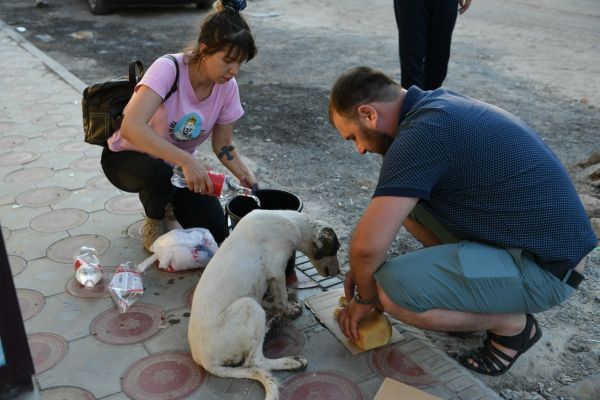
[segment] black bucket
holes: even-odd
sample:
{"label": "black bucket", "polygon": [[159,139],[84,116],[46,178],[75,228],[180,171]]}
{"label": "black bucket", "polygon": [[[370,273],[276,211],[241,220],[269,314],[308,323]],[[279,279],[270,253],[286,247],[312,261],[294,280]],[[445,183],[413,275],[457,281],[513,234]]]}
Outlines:
{"label": "black bucket", "polygon": [[[292,193],[286,191],[273,189],[262,189],[257,191],[256,195],[260,201],[260,208],[253,198],[245,196],[237,196],[229,200],[225,205],[226,233],[228,234],[244,216],[256,209],[275,210],[289,210],[302,211],[303,203],[299,197]],[[286,275],[294,270],[296,255],[294,251],[286,266]],[[228,218],[232,222],[229,226]]]}
{"label": "black bucket", "polygon": [[260,201],[261,204],[260,208],[253,198],[244,196],[237,196],[229,200],[225,205],[226,217],[229,217],[232,225],[226,224],[226,232],[233,230],[237,223],[246,215],[257,208],[269,210],[289,210],[302,211],[303,203],[301,199],[296,195],[286,191],[273,189],[263,189],[257,191],[256,195]]}

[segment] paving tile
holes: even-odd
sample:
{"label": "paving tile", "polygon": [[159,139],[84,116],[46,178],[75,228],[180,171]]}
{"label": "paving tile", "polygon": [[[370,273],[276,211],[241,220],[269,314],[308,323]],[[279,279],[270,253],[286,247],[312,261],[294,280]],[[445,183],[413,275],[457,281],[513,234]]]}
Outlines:
{"label": "paving tile", "polygon": [[446,381],[445,384],[449,389],[456,393],[458,393],[472,386],[473,386],[473,380],[471,379],[467,376],[463,375],[449,381]]}
{"label": "paving tile", "polygon": [[[87,143],[80,141],[66,140],[66,141],[59,143],[55,145],[54,150],[59,153],[73,153],[81,155],[81,154],[85,153],[89,150],[91,150],[91,146]],[[96,152],[95,156],[100,156]]]}
{"label": "paving tile", "polygon": [[188,323],[190,316],[190,307],[183,307],[166,313],[164,324],[159,333],[145,341],[144,345],[150,353],[157,353],[169,349],[170,351],[189,352],[190,350],[187,338]]}
{"label": "paving tile", "polygon": [[44,390],[40,393],[43,400],[63,400],[67,399],[72,400],[94,400],[95,398],[91,393],[83,389],[75,387],[61,386],[62,387],[51,388]]}
{"label": "paving tile", "polygon": [[79,387],[90,392],[97,398],[121,392],[120,379],[126,367],[131,364],[133,360],[143,359],[148,354],[141,344],[127,346],[127,351],[123,351],[123,347],[104,344],[89,336],[78,340],[70,341],[68,351],[58,368],[53,368],[38,377],[41,388],[44,389],[68,383],[75,384]]}
{"label": "paving tile", "polygon": [[399,350],[400,351],[404,354],[410,354],[422,349],[426,348],[426,343],[418,339],[411,338],[407,336],[406,337],[406,341],[401,342],[398,346]]}
{"label": "paving tile", "polygon": [[45,186],[28,190],[20,194],[16,199],[17,204],[27,207],[41,207],[54,205],[69,197],[70,193],[67,189],[59,186]]}
{"label": "paving tile", "polygon": [[[26,269],[27,265],[27,261],[21,257],[13,255],[8,255],[8,260],[11,271],[13,278],[20,274]],[[5,240],[11,235],[6,233],[8,231],[3,228],[2,232],[3,237]]]}
{"label": "paving tile", "polygon": [[105,204],[115,197],[117,192],[99,192],[95,190],[89,190],[85,188],[71,191],[71,194],[68,199],[64,200],[60,203],[60,207],[67,208],[76,208],[81,209],[87,212],[94,212],[104,210]]}
{"label": "paving tile", "polygon": [[[6,177],[8,175],[13,172],[24,168],[23,167],[22,165],[18,164],[19,165],[0,165],[0,176],[2,176],[2,182],[0,182],[1,187],[2,189],[6,189],[10,186],[3,183],[7,182]],[[1,125],[0,128],[1,130]]]}
{"label": "paving tile", "polygon": [[[19,205],[15,204],[16,198],[19,195],[25,190],[30,189],[35,187],[35,183],[24,183],[22,187],[14,185],[5,184],[4,182],[0,182],[0,206],[8,205],[12,208],[20,207]],[[2,207],[0,207],[0,214],[2,211]]]}
{"label": "paving tile", "polygon": [[419,361],[419,365],[424,369],[433,375],[433,371],[437,370],[438,368],[447,366],[449,361],[447,356],[443,357],[444,356],[434,356],[425,360]]}
{"label": "paving tile", "polygon": [[458,397],[462,400],[478,400],[485,395],[485,394],[479,386],[472,386],[459,392],[458,393]]}
{"label": "paving tile", "polygon": [[426,387],[435,385],[439,383],[437,379],[426,371],[416,362],[411,358],[411,354],[403,353],[401,344],[393,344],[377,349],[373,350],[369,358],[369,363],[372,369],[382,376],[389,377],[416,387]]}
{"label": "paving tile", "polygon": [[364,398],[360,387],[346,376],[329,370],[322,371],[306,372],[295,376],[285,381],[281,393],[281,399],[308,399],[317,398],[347,400]]}
{"label": "paving tile", "polygon": [[130,400],[130,399],[126,394],[122,392],[118,392],[118,393],[107,396],[102,398],[102,400]]}
{"label": "paving tile", "polygon": [[[80,190],[85,188],[86,182],[93,177],[97,175],[97,172],[85,172],[77,171],[70,169],[64,169],[55,172],[55,175],[52,179],[53,183],[57,185],[65,188],[72,191]],[[103,204],[100,201],[99,204]]]}
{"label": "paving tile", "polygon": [[447,365],[442,368],[432,371],[432,375],[436,376],[440,381],[446,383],[465,375],[465,370],[461,367],[456,367],[449,365]]}
{"label": "paving tile", "polygon": [[[64,237],[47,246],[47,257],[54,261],[71,264],[73,263],[74,257],[78,252],[81,246],[84,246],[94,248],[99,256],[102,256],[110,246],[110,240],[102,236],[94,234],[83,234],[74,236]],[[36,235],[52,235],[49,233],[36,233]]]}
{"label": "paving tile", "polygon": [[30,227],[34,230],[40,232],[52,232],[63,231],[74,228],[84,223],[88,218],[88,214],[81,210],[69,208],[63,209],[55,209],[39,215],[31,220]]}
{"label": "paving tile", "polygon": [[[125,224],[131,224],[140,219],[140,215],[117,215],[104,210],[100,210],[87,213],[88,217],[85,222],[75,227],[69,229],[69,233],[73,235],[96,234],[111,239],[115,239],[125,237],[121,227]],[[146,258],[147,254],[143,257]]]}
{"label": "paving tile", "polygon": [[20,288],[16,290],[18,302],[20,308],[23,321],[26,321],[32,318],[40,312],[43,308],[45,304],[45,299],[42,293],[38,291],[26,288]]}
{"label": "paving tile", "polygon": [[115,196],[122,193],[112,185],[104,175],[95,175],[87,180],[85,184],[85,188],[89,190],[106,191],[116,191],[119,193],[115,193]]}
{"label": "paving tile", "polygon": [[100,162],[100,156],[92,157],[87,156],[85,157],[81,157],[73,158],[69,164],[69,168],[76,171],[87,172],[91,172],[102,173],[102,168]]}
{"label": "paving tile", "polygon": [[33,184],[46,181],[50,179],[54,176],[56,172],[50,168],[46,167],[33,167],[27,166],[26,168],[22,168],[5,175],[4,181],[11,184],[15,184],[16,183],[20,185],[24,183],[33,183]]}
{"label": "paving tile", "polygon": [[262,385],[256,381],[244,379],[238,379],[222,378],[207,374],[206,382],[192,395],[188,397],[205,400],[264,400],[265,393]]}
{"label": "paving tile", "polygon": [[46,256],[46,251],[49,246],[65,237],[65,232],[52,232],[48,233],[44,232],[36,232],[29,228],[13,231],[10,237],[6,242],[7,252],[20,257],[28,261],[40,258]]}
{"label": "paving tile", "polygon": [[330,331],[323,327],[317,326],[318,327],[303,331],[307,340],[301,355],[308,360],[308,364],[307,371],[330,371],[338,373],[346,377],[352,381],[359,381],[375,374],[369,363],[369,359],[371,352],[367,352],[356,355],[352,355],[337,339]]}
{"label": "paving tile", "polygon": [[[456,399],[455,395],[449,390],[441,385],[434,385],[436,386],[425,387],[420,389],[430,394],[438,397],[441,399]],[[473,400],[475,399],[470,399]]]}
{"label": "paving tile", "polygon": [[122,390],[131,398],[137,400],[161,400],[167,398],[184,398],[191,395],[199,389],[206,379],[206,372],[194,362],[189,354],[169,351],[150,355],[137,361],[130,366],[124,374],[121,384]]}
{"label": "paving tile", "polygon": [[342,282],[338,277],[333,277],[323,280],[320,281],[319,284],[321,287],[326,288],[336,285]]}
{"label": "paving tile", "polygon": [[[377,374],[375,374],[359,382],[355,382],[360,388],[365,400],[374,398],[376,394],[383,382],[385,378]],[[400,400],[411,400],[409,399],[397,399]]]}
{"label": "paving tile", "polygon": [[25,322],[26,332],[38,332],[49,331],[57,333],[64,337],[68,341],[90,335],[90,323],[98,314],[107,309],[116,307],[111,298],[81,299],[75,298],[66,294],[61,294],[47,297],[43,312],[38,314],[31,319]]}
{"label": "paving tile", "polygon": [[426,347],[422,349],[410,354],[410,356],[411,360],[412,360],[420,365],[422,365],[424,361],[433,358],[442,358],[440,354],[435,352],[429,347]]}
{"label": "paving tile", "polygon": [[18,229],[28,228],[32,218],[51,210],[51,207],[24,207],[13,203],[0,206],[0,220],[3,226],[14,231]]}
{"label": "paving tile", "polygon": [[39,153],[31,151],[14,151],[6,153],[0,154],[0,165],[7,166],[12,166],[26,164],[32,162],[41,156]]}
{"label": "paving tile", "polygon": [[191,288],[195,288],[200,278],[200,273],[195,271],[191,272],[171,273],[159,269],[155,267],[151,267],[143,274],[142,279],[144,286],[144,295],[137,301],[158,306],[167,312],[187,306],[186,300],[183,295]]}
{"label": "paving tile", "polygon": [[[140,241],[123,235],[117,236],[121,232],[114,232],[112,238],[110,238],[111,243],[110,247],[101,257],[101,263],[104,265],[115,266],[127,262],[132,262],[133,264],[137,264],[146,259],[149,255],[144,249]],[[143,277],[144,282],[146,279],[144,278],[149,272],[149,270],[144,273]],[[152,267],[149,269],[157,269],[156,267]],[[183,272],[187,274],[192,272]]]}
{"label": "paving tile", "polygon": [[95,339],[107,344],[116,345],[128,345],[143,342],[160,333],[166,326],[166,314],[158,307],[136,302],[123,313],[115,308],[108,309],[95,317],[90,324],[90,333]]}
{"label": "paving tile", "polygon": [[28,335],[27,338],[36,374],[39,376],[45,372],[51,369],[63,360],[68,350],[68,345],[65,339],[61,336],[57,334],[48,332],[37,332]]}
{"label": "paving tile", "polygon": [[139,199],[138,195],[133,193],[126,193],[115,197],[114,197],[105,203],[104,208],[110,212],[121,215],[122,214],[138,214],[144,210]]}
{"label": "paving tile", "polygon": [[47,258],[43,257],[38,259],[32,260],[27,263],[27,268],[20,274],[14,278],[16,288],[28,288],[36,290],[47,296],[63,293],[65,289],[65,284],[74,274],[74,269],[72,264],[58,263]]}

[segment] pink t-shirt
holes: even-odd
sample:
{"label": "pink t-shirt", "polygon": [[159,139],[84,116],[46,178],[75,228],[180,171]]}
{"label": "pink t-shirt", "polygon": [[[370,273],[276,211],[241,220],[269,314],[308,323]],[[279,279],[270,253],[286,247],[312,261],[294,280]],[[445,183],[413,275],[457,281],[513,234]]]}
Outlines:
{"label": "pink t-shirt", "polygon": [[[174,55],[178,62],[180,74],[179,75],[178,88],[167,100],[163,102],[150,120],[149,125],[162,137],[187,152],[192,153],[198,145],[205,141],[210,135],[215,124],[230,124],[239,119],[244,113],[240,100],[238,87],[234,78],[222,84],[214,84],[211,95],[199,102],[190,83],[188,64],[183,62],[183,53]],[[135,89],[137,91],[141,85],[147,86],[164,99],[171,88],[176,76],[176,68],[172,60],[162,56],[150,66]],[[119,129],[108,140],[109,149],[116,152],[127,150],[139,151],[130,143],[121,137]],[[126,115],[128,105],[124,111]]]}

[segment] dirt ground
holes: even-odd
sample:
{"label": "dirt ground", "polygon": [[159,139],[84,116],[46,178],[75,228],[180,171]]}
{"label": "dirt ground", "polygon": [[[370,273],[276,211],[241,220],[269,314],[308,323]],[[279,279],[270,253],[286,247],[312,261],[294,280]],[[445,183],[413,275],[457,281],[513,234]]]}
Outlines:
{"label": "dirt ground", "polygon": [[[371,155],[361,156],[332,129],[327,118],[327,98],[329,87],[341,71],[360,64],[380,68],[399,79],[397,36],[391,0],[359,1],[327,2],[312,0],[248,0],[247,16],[257,39],[260,54],[244,68],[238,79],[246,115],[236,126],[236,144],[256,172],[262,186],[293,191],[303,199],[305,212],[332,223],[343,245],[340,253],[342,264],[347,267],[347,245],[354,225],[368,203],[376,182],[381,158]],[[600,231],[599,162],[577,165],[600,149],[598,138],[600,95],[600,4],[595,0],[533,0],[515,1],[474,0],[467,13],[459,17],[455,31],[448,77],[444,86],[511,111],[536,129],[569,169],[586,204],[586,209]],[[148,64],[163,53],[178,51],[193,36],[196,23],[205,13],[192,8],[142,9],[120,11],[110,16],[94,17],[87,12],[84,0],[48,0],[50,8],[34,9],[33,2],[13,2],[0,0],[0,18],[7,24],[27,29],[21,34],[88,84],[124,73],[128,61],[138,57]],[[563,305],[537,316],[545,334],[541,341],[515,364],[509,373],[497,378],[481,378],[505,399],[567,399],[588,400],[600,398],[600,251],[593,252],[582,287]],[[427,336],[440,348],[452,354],[478,343],[480,336],[463,338],[430,332]],[[407,234],[401,231],[389,255],[412,251],[420,246]]]}

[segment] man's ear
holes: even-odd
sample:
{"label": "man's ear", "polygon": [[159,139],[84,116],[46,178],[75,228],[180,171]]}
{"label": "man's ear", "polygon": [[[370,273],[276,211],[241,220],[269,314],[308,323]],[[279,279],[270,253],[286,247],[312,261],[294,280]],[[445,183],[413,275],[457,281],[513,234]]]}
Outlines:
{"label": "man's ear", "polygon": [[371,105],[367,104],[363,104],[358,107],[358,111],[359,119],[369,126],[374,128],[376,126],[378,114],[376,109]]}

